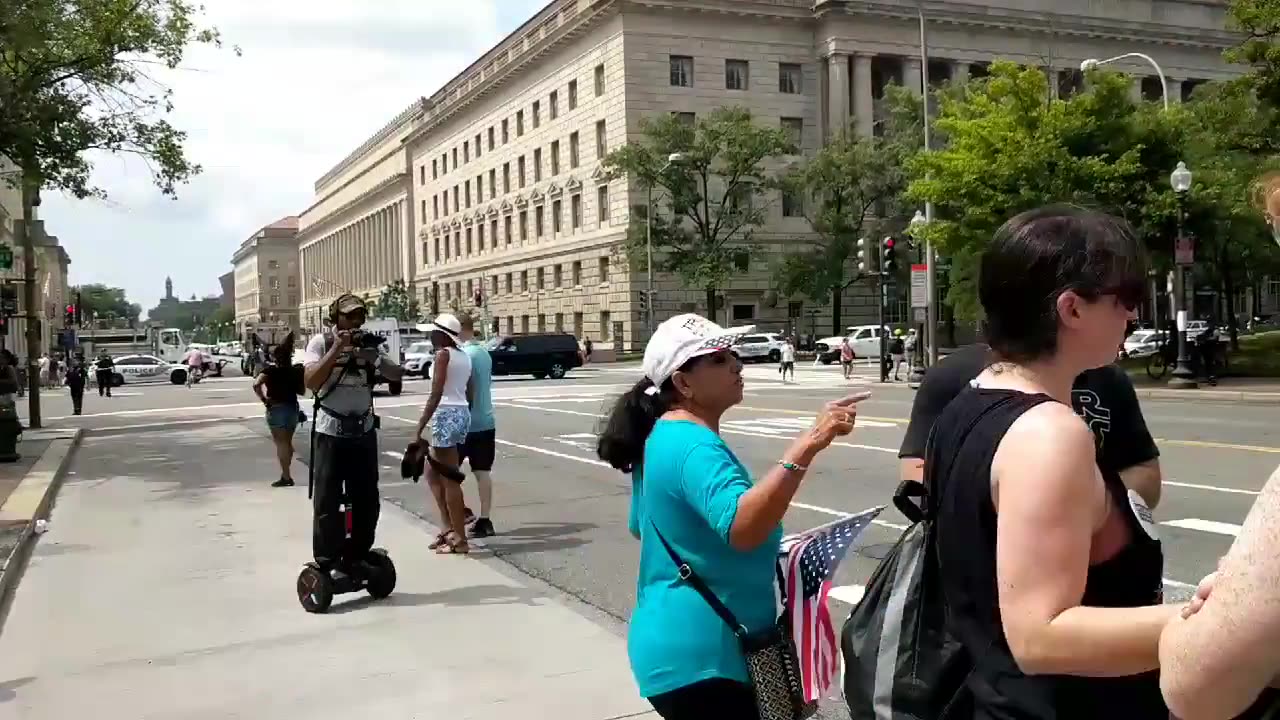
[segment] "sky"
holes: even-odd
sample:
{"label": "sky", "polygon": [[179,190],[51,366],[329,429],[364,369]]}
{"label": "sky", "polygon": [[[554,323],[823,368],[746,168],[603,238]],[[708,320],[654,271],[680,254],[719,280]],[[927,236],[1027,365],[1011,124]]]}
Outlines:
{"label": "sky", "polygon": [[[266,224],[301,211],[312,203],[314,182],[415,99],[428,96],[547,4],[544,0],[210,0],[204,17],[221,31],[226,48],[194,48],[177,70],[155,72],[155,78],[174,91],[170,122],[188,133],[187,156],[205,170],[188,185],[179,187],[177,200],[160,195],[144,162],[120,156],[95,156],[94,182],[110,195],[106,200],[79,200],[45,192],[40,215],[71,256],[71,284],[101,283],[124,288],[130,300],[149,310],[164,295],[164,277],[172,275],[176,296],[220,294],[219,276],[231,270],[230,258],[240,243]],[[228,46],[240,46],[239,58]]]}

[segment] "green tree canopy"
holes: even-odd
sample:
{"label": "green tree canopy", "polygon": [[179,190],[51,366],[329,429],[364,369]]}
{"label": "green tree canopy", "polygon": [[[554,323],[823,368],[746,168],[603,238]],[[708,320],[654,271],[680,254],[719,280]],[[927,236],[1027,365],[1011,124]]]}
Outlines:
{"label": "green tree canopy", "polygon": [[401,321],[416,321],[421,319],[418,302],[409,291],[407,286],[403,280],[395,280],[382,289],[378,299],[370,309],[370,317],[394,319]]}
{"label": "green tree canopy", "polygon": [[146,160],[162,193],[173,196],[176,186],[201,171],[184,153],[185,134],[162,117],[172,109],[171,92],[148,74],[156,67],[176,68],[190,44],[220,44],[217,30],[199,26],[200,7],[185,0],[6,0],[0,4],[0,154],[16,162],[33,188],[56,187],[76,197],[105,196],[105,191],[92,185],[91,151],[134,154]]}
{"label": "green tree canopy", "polygon": [[[623,177],[655,192],[655,213],[652,231],[655,269],[676,274],[688,285],[706,290],[708,314],[714,316],[716,293],[742,265],[742,258],[758,251],[753,232],[767,220],[766,195],[774,178],[765,161],[798,152],[785,130],[756,123],[749,111],[739,107],[719,108],[689,124],[678,115],[664,114],[641,122],[642,139],[611,152],[603,161],[612,179]],[[634,210],[625,249],[634,266],[644,266],[648,207]],[[656,208],[658,196],[666,197],[672,217],[660,218]]]}
{"label": "green tree canopy", "polygon": [[110,287],[103,284],[95,283],[71,287],[72,298],[79,297],[82,314],[89,318],[100,320],[106,320],[113,318],[118,322],[137,322],[142,310],[138,304],[128,302],[124,288]]}

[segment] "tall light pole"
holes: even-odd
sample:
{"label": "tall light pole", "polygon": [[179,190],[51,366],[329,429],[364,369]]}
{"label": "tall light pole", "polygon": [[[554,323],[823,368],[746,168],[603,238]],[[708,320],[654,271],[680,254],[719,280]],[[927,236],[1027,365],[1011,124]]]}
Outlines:
{"label": "tall light pole", "polygon": [[1175,281],[1174,286],[1178,357],[1176,366],[1172,373],[1168,385],[1173,388],[1196,388],[1198,384],[1189,363],[1186,333],[1187,320],[1185,306],[1185,277],[1187,265],[1179,261],[1178,245],[1184,242],[1185,197],[1191,186],[1193,177],[1191,172],[1181,160],[1170,176],[1170,183],[1176,194],[1178,207],[1177,224],[1177,234],[1175,242]]}
{"label": "tall light pole", "polygon": [[[915,346],[915,350],[912,354],[912,366],[909,378],[909,383],[920,383],[926,373],[925,360],[927,329],[923,323],[917,323],[918,330]],[[909,224],[908,231],[912,236],[917,248],[917,252],[921,252],[918,237],[920,233],[929,221],[926,216],[917,210]],[[926,310],[926,321],[929,317],[928,309]],[[932,302],[932,294],[928,302]],[[932,274],[930,270],[930,280]]]}
{"label": "tall light pole", "polygon": [[[927,363],[930,367],[937,363],[938,351],[936,339],[937,319],[937,303],[935,277],[935,254],[932,242],[926,239],[924,251],[925,257],[927,302],[925,312],[925,333],[917,339],[917,343],[924,342],[927,348]],[[920,41],[920,49],[923,105],[922,118],[924,151],[931,151],[931,140],[929,98],[929,60],[927,34],[923,0],[917,0],[917,7]],[[932,201],[925,203],[924,221],[932,222],[934,215],[934,207]],[[913,369],[914,381],[918,383],[924,372],[924,367]],[[920,370],[919,374],[914,373],[916,369]]]}
{"label": "tall light pole", "polygon": [[[656,177],[647,184],[646,227],[646,259],[647,289],[645,293],[646,299],[646,325],[648,333],[652,337],[655,327],[653,252],[652,236],[653,190]],[[656,175],[664,173],[674,164],[678,164],[684,160],[684,155],[680,153],[673,153],[668,156],[667,161]],[[714,307],[708,311],[714,318]]]}
{"label": "tall light pole", "polygon": [[1101,60],[1093,58],[1084,60],[1081,64],[1080,68],[1083,73],[1101,66],[1129,58],[1138,58],[1145,61],[1153,67],[1161,83],[1163,104],[1165,112],[1169,110],[1169,101],[1167,80],[1160,65],[1150,56],[1143,53],[1132,52]]}

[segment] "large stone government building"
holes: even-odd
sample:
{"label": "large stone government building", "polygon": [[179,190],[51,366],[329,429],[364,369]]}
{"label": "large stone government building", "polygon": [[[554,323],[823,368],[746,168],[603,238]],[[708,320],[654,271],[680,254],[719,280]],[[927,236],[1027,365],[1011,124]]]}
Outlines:
{"label": "large stone government building", "polygon": [[[886,84],[922,85],[917,4],[909,0],[555,0],[429,98],[418,99],[315,183],[316,202],[301,214],[299,240],[302,275],[301,321],[304,328],[319,327],[325,305],[342,289],[371,295],[395,279],[405,279],[425,309],[482,305],[487,326],[505,332],[563,329],[626,350],[644,341],[644,319],[638,302],[645,275],[629,268],[619,250],[634,206],[644,206],[645,192],[604,177],[600,162],[606,153],[640,137],[640,119],[659,113],[704,114],[723,104],[748,107],[763,123],[777,123],[794,133],[808,154],[843,126],[870,134]],[[1216,0],[970,0],[923,0],[929,31],[931,84],[975,76],[997,57],[1053,68],[1061,93],[1079,88],[1081,61],[1137,51],[1152,55],[1165,70],[1172,102],[1186,99],[1197,81],[1228,78],[1236,72],[1220,56],[1236,40],[1224,27],[1225,2]],[[753,260],[725,289],[717,320],[781,328],[805,317],[801,331],[830,329],[830,306],[773,294],[767,261]],[[681,289],[676,278],[659,278],[658,319],[683,311],[707,312],[702,291]],[[802,217],[786,217],[778,201],[756,240],[775,248],[809,229]],[[872,321],[875,310],[869,291],[849,292],[843,314],[850,323]],[[1162,91],[1148,64],[1116,64],[1135,74],[1134,92],[1155,100]]]}

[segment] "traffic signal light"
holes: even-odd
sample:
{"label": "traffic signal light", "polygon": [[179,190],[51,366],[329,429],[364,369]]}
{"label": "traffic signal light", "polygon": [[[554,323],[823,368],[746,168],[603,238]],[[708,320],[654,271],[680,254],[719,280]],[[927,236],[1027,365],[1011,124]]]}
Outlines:
{"label": "traffic signal light", "polygon": [[74,305],[68,304],[65,309],[64,325],[69,326],[74,323],[76,309]]}
{"label": "traffic signal light", "polygon": [[0,336],[7,336],[9,333],[9,318],[6,316],[0,316]]}
{"label": "traffic signal light", "polygon": [[896,240],[891,237],[885,237],[883,241],[882,264],[884,271],[890,273],[896,270],[897,266],[896,261]]}
{"label": "traffic signal light", "polygon": [[648,292],[642,289],[639,293],[639,307],[642,312],[647,312],[648,308],[649,301]]}
{"label": "traffic signal light", "polygon": [[869,253],[869,244],[866,238],[860,238],[857,242],[857,250],[858,268],[859,272],[865,272],[871,269],[872,263]]}
{"label": "traffic signal light", "polygon": [[484,301],[483,296],[483,292],[481,289],[477,288],[474,293],[473,299],[476,307],[483,307]]}
{"label": "traffic signal light", "polygon": [[75,300],[74,313],[75,317],[74,319],[77,326],[83,327],[83,314],[81,293],[77,292]]}

